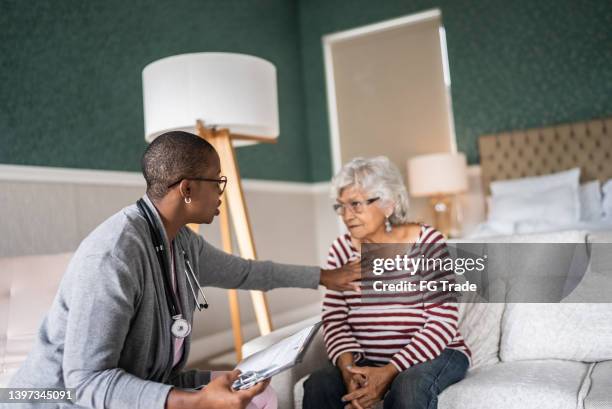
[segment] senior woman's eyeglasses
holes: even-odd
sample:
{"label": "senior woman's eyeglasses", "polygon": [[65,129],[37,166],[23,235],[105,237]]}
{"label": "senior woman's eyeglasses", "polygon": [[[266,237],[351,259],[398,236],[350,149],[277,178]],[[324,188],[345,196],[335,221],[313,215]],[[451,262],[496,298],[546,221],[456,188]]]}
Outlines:
{"label": "senior woman's eyeglasses", "polygon": [[212,182],[216,182],[217,183],[220,190],[220,193],[223,193],[226,187],[227,183],[227,177],[225,176],[221,176],[220,178],[216,179],[209,178],[193,177],[188,177],[182,178],[175,182],[167,186],[167,188],[170,188],[180,183],[183,179],[202,181]]}
{"label": "senior woman's eyeglasses", "polygon": [[352,201],[346,204],[342,203],[335,203],[333,206],[334,211],[340,216],[344,215],[346,209],[350,209],[354,214],[359,214],[363,212],[366,206],[368,206],[381,198],[375,197],[362,201]]}

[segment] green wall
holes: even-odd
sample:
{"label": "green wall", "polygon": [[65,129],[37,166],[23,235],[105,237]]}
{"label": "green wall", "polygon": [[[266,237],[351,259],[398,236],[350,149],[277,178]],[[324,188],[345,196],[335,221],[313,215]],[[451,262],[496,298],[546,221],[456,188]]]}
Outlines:
{"label": "green wall", "polygon": [[304,129],[304,113],[299,45],[297,2],[282,0],[228,0],[218,1],[182,0],[172,1],[66,0],[0,1],[0,93],[2,97],[0,117],[0,163],[138,171],[141,154],[145,146],[142,101],[141,71],[145,65],[165,56],[198,51],[225,51],[252,54],[268,59],[277,66],[281,137],[278,144],[239,149],[239,161],[243,175],[255,178],[304,181],[310,179],[308,145]]}
{"label": "green wall", "polygon": [[440,0],[436,1],[304,0],[300,4],[302,52],[307,115],[307,128],[312,155],[311,164],[313,180],[326,180],[331,173],[330,150],[321,40],[322,35],[421,11],[436,7],[441,9],[446,31],[452,87],[453,107],[458,149],[466,153],[470,163],[477,163],[477,137],[484,133],[586,119],[612,114],[612,3],[608,0],[577,1],[573,0]]}
{"label": "green wall", "polygon": [[408,1],[334,0],[239,0],[117,1],[38,0],[33,2],[0,0],[0,163],[120,170],[136,170],[145,145],[143,137],[141,70],[148,63],[165,56],[195,51],[226,51],[253,54],[267,59],[277,65],[281,135],[278,144],[239,149],[239,161],[244,177],[296,181],[318,181],[330,178],[331,165],[321,37],[325,34],[437,7],[441,8],[448,42],[456,132],[459,149],[467,153],[471,164],[477,161],[476,136],[488,132],[585,119],[612,114],[612,2],[604,0],[577,1],[563,0],[469,0]]}

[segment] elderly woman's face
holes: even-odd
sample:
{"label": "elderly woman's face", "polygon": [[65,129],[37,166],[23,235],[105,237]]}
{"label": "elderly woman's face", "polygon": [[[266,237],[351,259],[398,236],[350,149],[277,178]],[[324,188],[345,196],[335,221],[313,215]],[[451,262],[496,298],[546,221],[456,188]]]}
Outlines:
{"label": "elderly woman's face", "polygon": [[367,194],[363,189],[354,186],[350,186],[343,189],[337,199],[337,203],[343,206],[343,212],[341,216],[351,235],[357,239],[362,239],[367,237],[384,229],[385,214],[383,209],[379,205],[380,200],[373,196]]}

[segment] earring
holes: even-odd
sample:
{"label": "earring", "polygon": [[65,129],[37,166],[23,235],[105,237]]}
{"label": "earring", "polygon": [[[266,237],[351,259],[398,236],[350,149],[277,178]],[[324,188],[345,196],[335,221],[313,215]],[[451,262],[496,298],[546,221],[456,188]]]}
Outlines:
{"label": "earring", "polygon": [[185,196],[184,201],[186,204],[190,204],[191,203],[191,199],[190,197],[186,197]]}
{"label": "earring", "polygon": [[385,219],[385,231],[386,233],[390,233],[392,230],[392,226],[390,221],[389,220],[389,216],[386,216]]}

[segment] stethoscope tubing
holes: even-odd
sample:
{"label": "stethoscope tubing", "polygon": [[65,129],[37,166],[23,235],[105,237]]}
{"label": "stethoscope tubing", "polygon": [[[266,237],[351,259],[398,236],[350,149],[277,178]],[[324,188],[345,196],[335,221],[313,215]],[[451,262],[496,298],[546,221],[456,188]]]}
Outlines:
{"label": "stethoscope tubing", "polygon": [[142,199],[138,199],[137,205],[147,222],[152,238],[153,245],[155,250],[158,261],[162,270],[162,278],[164,282],[164,290],[167,300],[169,309],[172,317],[175,317],[181,315],[180,310],[176,302],[176,300],[170,289],[171,287],[170,278],[167,270],[165,249],[163,243],[163,241],[153,222],[153,217],[150,210]]}
{"label": "stethoscope tubing", "polygon": [[[180,309],[180,305],[175,294],[171,290],[171,279],[167,270],[166,259],[166,253],[161,235],[153,222],[154,218],[151,211],[142,198],[137,201],[137,206],[145,219],[148,225],[157,258],[162,270],[162,276],[164,283],[164,290],[173,322],[171,329],[174,336],[181,338],[188,336],[191,331],[191,326],[183,317]],[[186,253],[181,246],[181,251],[187,268],[185,268],[185,275],[193,296],[195,304],[199,311],[208,308],[209,305]],[[198,300],[198,295],[195,290],[196,285],[199,293],[205,302],[201,305]]]}
{"label": "stethoscope tubing", "polygon": [[[207,309],[209,305],[203,291],[198,279],[192,268],[191,264],[185,251],[181,247],[181,251],[187,267],[185,270],[185,274],[193,295],[195,302],[195,304],[199,311],[203,309]],[[198,302],[198,295],[195,290],[191,279],[195,282],[195,285],[198,289],[199,295],[201,295],[204,301],[203,305]],[[189,277],[191,275],[192,278]]]}

